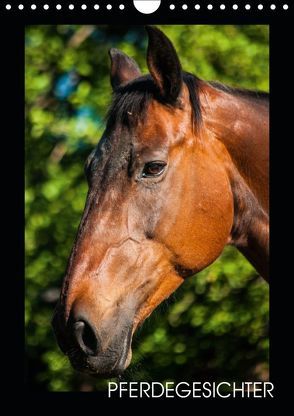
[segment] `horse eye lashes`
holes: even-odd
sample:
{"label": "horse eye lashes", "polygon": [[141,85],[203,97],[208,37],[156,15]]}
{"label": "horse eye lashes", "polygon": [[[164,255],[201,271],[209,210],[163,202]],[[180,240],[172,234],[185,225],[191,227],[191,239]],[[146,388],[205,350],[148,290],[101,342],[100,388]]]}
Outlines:
{"label": "horse eye lashes", "polygon": [[160,161],[150,161],[152,162],[147,162],[144,166],[141,176],[143,178],[148,178],[157,177],[161,175],[164,171],[166,166],[166,162]]}

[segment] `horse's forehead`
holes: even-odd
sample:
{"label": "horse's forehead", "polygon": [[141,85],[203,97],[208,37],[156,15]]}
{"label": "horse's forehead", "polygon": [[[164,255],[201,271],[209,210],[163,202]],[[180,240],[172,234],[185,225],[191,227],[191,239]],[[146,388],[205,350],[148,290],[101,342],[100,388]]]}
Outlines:
{"label": "horse's forehead", "polygon": [[165,145],[172,144],[172,142],[179,134],[179,133],[184,131],[188,126],[189,117],[184,111],[178,108],[168,107],[163,105],[153,99],[149,105],[144,120],[139,122],[135,130],[135,139],[137,144],[143,146],[147,145],[152,146]]}

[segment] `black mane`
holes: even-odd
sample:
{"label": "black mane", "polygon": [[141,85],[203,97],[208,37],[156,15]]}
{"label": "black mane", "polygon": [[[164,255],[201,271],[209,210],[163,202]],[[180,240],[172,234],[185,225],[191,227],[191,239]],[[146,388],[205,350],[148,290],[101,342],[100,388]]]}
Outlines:
{"label": "black mane", "polygon": [[[168,106],[179,107],[179,102],[173,104],[162,101],[151,75],[144,75],[118,88],[114,91],[112,103],[107,114],[107,126],[112,126],[116,123],[120,123],[124,125],[135,125],[138,121],[143,119],[146,114],[147,107],[151,100],[154,99]],[[201,107],[199,93],[201,80],[191,73],[183,72],[183,80],[187,87],[188,87],[193,116],[193,122],[195,129],[199,129],[202,120]],[[208,82],[209,85],[218,90],[237,96],[261,102],[263,104],[267,105],[269,101],[269,94],[265,92],[254,91],[250,90],[230,87],[216,81]]]}
{"label": "black mane", "polygon": [[264,103],[268,103],[269,99],[269,93],[261,91],[249,90],[250,89],[240,88],[236,88],[229,86],[226,85],[216,81],[213,81],[209,82],[209,86],[210,85],[216,89],[230,94],[236,96],[238,96],[250,99],[254,99],[259,101],[263,101]]}
{"label": "black mane", "polygon": [[[106,118],[108,126],[113,125],[116,123],[121,123],[126,125],[135,124],[145,116],[147,107],[151,100],[154,99],[168,106],[178,107],[180,103],[176,102],[174,104],[163,102],[158,92],[158,90],[151,76],[152,75],[144,75],[118,88],[114,91],[113,100]],[[183,73],[183,80],[188,88],[193,114],[193,121],[197,129],[201,123],[201,111],[199,95],[199,79],[194,75],[187,73]]]}

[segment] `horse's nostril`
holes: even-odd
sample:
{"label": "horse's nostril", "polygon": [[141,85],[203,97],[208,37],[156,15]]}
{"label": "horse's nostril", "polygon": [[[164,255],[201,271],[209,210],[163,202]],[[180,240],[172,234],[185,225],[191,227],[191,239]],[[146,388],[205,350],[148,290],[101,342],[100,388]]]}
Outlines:
{"label": "horse's nostril", "polygon": [[88,355],[93,355],[93,356],[97,355],[98,349],[98,340],[94,330],[86,321],[78,321],[73,324],[74,330],[74,334],[77,342],[82,351]]}

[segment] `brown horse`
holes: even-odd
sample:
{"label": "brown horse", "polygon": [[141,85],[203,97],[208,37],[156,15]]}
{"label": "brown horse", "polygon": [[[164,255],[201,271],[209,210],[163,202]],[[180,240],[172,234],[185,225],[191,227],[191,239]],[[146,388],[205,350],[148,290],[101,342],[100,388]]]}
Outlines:
{"label": "brown horse", "polygon": [[115,49],[110,49],[111,65],[111,82],[114,92],[113,102],[109,112],[106,129],[97,147],[87,159],[86,171],[89,187],[85,208],[76,239],[69,261],[59,303],[56,309],[53,324],[60,347],[69,357],[73,366],[80,370],[105,376],[120,374],[131,362],[131,342],[134,331],[158,305],[180,286],[186,277],[193,275],[211,264],[228,244],[236,246],[247,258],[264,278],[268,278],[269,236],[268,193],[268,166],[269,106],[267,94],[235,89],[213,82],[205,82],[182,70],[178,56],[170,40],[157,28],[147,27],[149,40],[147,58],[150,75],[142,76],[137,64],[123,53]]}

